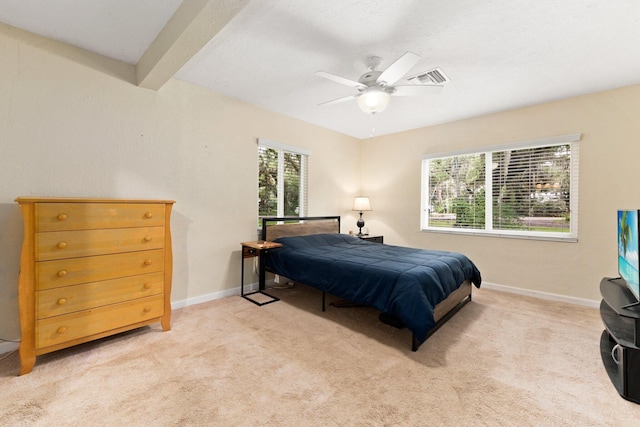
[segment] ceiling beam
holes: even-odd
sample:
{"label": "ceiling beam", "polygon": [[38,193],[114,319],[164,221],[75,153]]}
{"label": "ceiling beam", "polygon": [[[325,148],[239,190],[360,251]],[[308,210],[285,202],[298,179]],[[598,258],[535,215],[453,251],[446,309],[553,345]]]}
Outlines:
{"label": "ceiling beam", "polygon": [[185,0],[179,7],[135,66],[138,86],[154,90],[160,89],[168,80],[227,25],[251,0]]}

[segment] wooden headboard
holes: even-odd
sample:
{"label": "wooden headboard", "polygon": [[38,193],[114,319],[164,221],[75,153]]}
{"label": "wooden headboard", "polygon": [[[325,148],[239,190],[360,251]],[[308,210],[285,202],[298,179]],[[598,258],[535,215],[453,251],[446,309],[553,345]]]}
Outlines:
{"label": "wooden headboard", "polygon": [[326,216],[324,217],[275,217],[262,219],[262,240],[271,241],[281,237],[308,235],[326,233],[340,233],[340,216]]}

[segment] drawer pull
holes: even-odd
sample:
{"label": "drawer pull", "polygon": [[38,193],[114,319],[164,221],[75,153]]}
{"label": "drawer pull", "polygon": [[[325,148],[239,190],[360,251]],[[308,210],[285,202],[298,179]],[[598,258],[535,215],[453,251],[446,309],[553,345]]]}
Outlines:
{"label": "drawer pull", "polygon": [[143,310],[146,314],[147,313],[151,311],[151,307],[147,306],[145,306]]}
{"label": "drawer pull", "polygon": [[144,216],[146,218],[151,218],[153,217],[153,213],[151,212],[146,212]]}
{"label": "drawer pull", "polygon": [[144,265],[148,266],[152,264],[152,260],[151,259],[147,259],[144,261]]}
{"label": "drawer pull", "polygon": [[149,242],[153,241],[152,240],[152,236],[145,236],[144,239],[144,241]]}
{"label": "drawer pull", "polygon": [[67,327],[66,326],[62,326],[58,328],[57,331],[58,334],[63,334],[67,331]]}
{"label": "drawer pull", "polygon": [[144,287],[144,289],[151,289],[152,286],[151,283],[148,282],[143,285]]}
{"label": "drawer pull", "polygon": [[62,213],[58,215],[57,218],[60,221],[64,221],[68,218],[67,214],[63,213]]}
{"label": "drawer pull", "polygon": [[60,249],[65,249],[67,247],[67,243],[65,242],[62,242],[58,243],[57,247]]}
{"label": "drawer pull", "polygon": [[60,270],[57,274],[58,277],[62,277],[61,278],[66,276],[67,275],[67,271],[65,270]]}
{"label": "drawer pull", "polygon": [[67,303],[67,299],[65,298],[61,298],[57,300],[57,304],[60,305],[65,305]]}

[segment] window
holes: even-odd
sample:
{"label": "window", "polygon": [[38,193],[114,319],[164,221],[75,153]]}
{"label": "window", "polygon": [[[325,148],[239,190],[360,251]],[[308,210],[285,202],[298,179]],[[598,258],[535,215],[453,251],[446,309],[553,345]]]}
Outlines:
{"label": "window", "polygon": [[578,209],[578,148],[579,134],[563,136],[510,144],[479,151],[422,157],[422,211],[421,226],[422,230],[496,235],[510,237],[568,240],[577,241]]}
{"label": "window", "polygon": [[258,218],[269,216],[305,216],[307,204],[307,163],[310,152],[302,149],[259,138],[258,143]]}

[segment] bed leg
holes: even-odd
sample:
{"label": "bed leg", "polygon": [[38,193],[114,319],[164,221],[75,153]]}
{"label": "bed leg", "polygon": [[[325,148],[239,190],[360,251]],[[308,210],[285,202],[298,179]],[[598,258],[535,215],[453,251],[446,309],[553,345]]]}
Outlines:
{"label": "bed leg", "polygon": [[415,334],[412,334],[412,351],[416,353],[421,344],[416,338]]}
{"label": "bed leg", "polygon": [[326,308],[325,309],[326,294],[323,290],[322,293],[322,312],[325,312]]}

